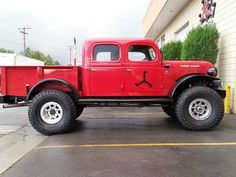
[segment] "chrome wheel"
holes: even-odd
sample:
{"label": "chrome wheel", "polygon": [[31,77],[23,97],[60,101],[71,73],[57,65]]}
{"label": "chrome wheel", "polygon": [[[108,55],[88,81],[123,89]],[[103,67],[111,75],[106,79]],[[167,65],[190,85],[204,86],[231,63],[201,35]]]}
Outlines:
{"label": "chrome wheel", "polygon": [[46,103],[42,106],[42,107],[40,111],[40,115],[43,121],[48,124],[55,124],[57,123],[62,119],[63,115],[63,110],[60,104],[59,104],[55,102],[48,102]]}
{"label": "chrome wheel", "polygon": [[189,108],[189,112],[192,118],[196,120],[207,120],[209,118],[212,113],[212,107],[210,103],[205,99],[199,99],[199,98],[194,100],[190,103]]}

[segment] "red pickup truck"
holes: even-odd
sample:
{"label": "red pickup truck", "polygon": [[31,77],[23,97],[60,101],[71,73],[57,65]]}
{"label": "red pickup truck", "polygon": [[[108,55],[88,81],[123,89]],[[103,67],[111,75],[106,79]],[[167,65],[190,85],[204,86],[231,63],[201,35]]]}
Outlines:
{"label": "red pickup truck", "polygon": [[192,130],[208,130],[219,124],[224,115],[224,109],[223,100],[226,91],[222,89],[220,80],[217,76],[217,70],[211,63],[203,61],[163,61],[162,57],[158,48],[154,41],[147,39],[98,39],[94,40],[88,40],[83,44],[82,66],[4,66],[0,67],[1,78],[0,83],[1,92],[0,103],[17,104],[24,102],[29,105],[28,117],[33,127],[42,134],[51,135],[67,132],[74,120],[79,117],[85,107],[117,106],[162,106],[163,110],[170,116],[177,119],[185,128]]}

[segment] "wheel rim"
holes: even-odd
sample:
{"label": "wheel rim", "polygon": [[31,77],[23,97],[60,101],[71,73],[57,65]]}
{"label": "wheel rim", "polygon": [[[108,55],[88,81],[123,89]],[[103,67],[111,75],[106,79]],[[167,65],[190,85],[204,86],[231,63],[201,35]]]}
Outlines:
{"label": "wheel rim", "polygon": [[42,107],[40,111],[40,115],[43,121],[48,124],[55,124],[57,123],[62,119],[63,115],[63,110],[60,104],[59,104],[55,102],[48,102],[46,103],[42,106]]}
{"label": "wheel rim", "polygon": [[212,107],[210,103],[205,99],[199,99],[199,98],[194,100],[190,103],[189,108],[189,112],[193,119],[198,120],[207,120],[210,116],[212,112]]}

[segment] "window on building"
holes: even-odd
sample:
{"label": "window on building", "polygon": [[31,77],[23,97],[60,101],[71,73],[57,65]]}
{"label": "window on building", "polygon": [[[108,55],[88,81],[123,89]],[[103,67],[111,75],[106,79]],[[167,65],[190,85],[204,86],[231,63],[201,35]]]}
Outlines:
{"label": "window on building", "polygon": [[97,61],[115,61],[119,59],[119,47],[116,45],[97,45],[96,47],[95,45],[94,52],[94,60]]}
{"label": "window on building", "polygon": [[162,49],[165,44],[165,36],[164,34],[161,38],[161,47]]}
{"label": "window on building", "polygon": [[186,39],[188,31],[189,31],[189,22],[186,22],[184,25],[175,32],[175,40],[184,41]]}
{"label": "window on building", "polygon": [[161,40],[160,39],[156,41],[156,43],[159,49],[160,47],[161,49]]}
{"label": "window on building", "polygon": [[154,49],[151,47],[147,45],[133,45],[129,47],[128,56],[129,60],[132,61],[151,61],[155,60],[156,55]]}
{"label": "window on building", "polygon": [[159,49],[162,49],[165,44],[165,34],[161,36],[161,38],[156,41],[156,43]]}

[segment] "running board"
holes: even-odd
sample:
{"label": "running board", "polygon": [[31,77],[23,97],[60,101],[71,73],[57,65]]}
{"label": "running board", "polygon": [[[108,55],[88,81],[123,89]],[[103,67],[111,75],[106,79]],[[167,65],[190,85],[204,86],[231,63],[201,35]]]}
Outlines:
{"label": "running board", "polygon": [[83,98],[79,99],[79,105],[84,105],[90,107],[100,107],[98,106],[105,107],[103,106],[112,107],[128,107],[147,106],[159,106],[162,104],[166,104],[170,102],[171,100],[168,98],[134,98],[136,99],[130,98]]}

